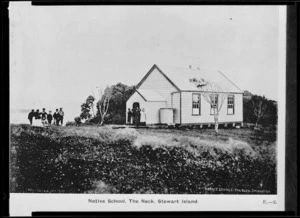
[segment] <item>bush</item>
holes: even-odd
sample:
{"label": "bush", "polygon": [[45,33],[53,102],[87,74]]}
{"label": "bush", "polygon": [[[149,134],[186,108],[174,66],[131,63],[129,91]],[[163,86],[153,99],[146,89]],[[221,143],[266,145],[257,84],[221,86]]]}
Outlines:
{"label": "bush", "polygon": [[257,122],[257,118],[254,113],[254,109],[253,104],[257,106],[261,101],[263,105],[265,108],[266,106],[266,110],[263,117],[262,116],[258,123],[259,124],[264,127],[268,127],[273,129],[276,130],[276,128],[278,120],[278,115],[277,102],[266,98],[263,96],[256,95],[252,95],[250,96],[245,98],[244,96],[243,101],[243,114],[244,122],[246,123],[250,123],[254,124]]}
{"label": "bush", "polygon": [[74,122],[68,121],[66,124],[66,126],[76,126],[76,123]]}
{"label": "bush", "polygon": [[[271,161],[276,159],[276,145],[267,145],[262,148],[253,149],[248,143],[231,139],[224,141],[215,141],[205,140],[197,137],[175,136],[169,136],[161,137],[140,135],[135,129],[119,129],[115,130],[108,127],[74,127],[48,128],[24,126],[12,126],[12,135],[11,168],[14,178],[11,192],[99,193],[159,193],[166,194],[229,193],[225,189],[232,189],[231,193],[235,193],[234,189],[265,190],[264,194],[276,194],[276,161]],[[250,194],[258,194],[255,190]]]}
{"label": "bush", "polygon": [[[127,112],[126,106],[126,102],[134,91],[136,87],[132,86],[128,86],[124,84],[120,83],[115,84],[109,87],[104,91],[104,96],[99,100],[102,101],[103,100],[105,96],[109,95],[110,97],[110,102],[107,114],[105,117],[104,122],[106,124],[125,124],[126,122],[126,110]],[[100,120],[100,117],[99,108],[97,107],[97,116]],[[98,105],[99,101],[98,101],[97,105]]]}
{"label": "bush", "polygon": [[93,117],[90,119],[86,121],[86,123],[93,124],[99,124],[101,121],[101,117],[100,116],[97,116]]}
{"label": "bush", "polygon": [[80,117],[76,117],[74,118],[75,122],[76,125],[80,125],[82,122],[81,123],[81,118]]}

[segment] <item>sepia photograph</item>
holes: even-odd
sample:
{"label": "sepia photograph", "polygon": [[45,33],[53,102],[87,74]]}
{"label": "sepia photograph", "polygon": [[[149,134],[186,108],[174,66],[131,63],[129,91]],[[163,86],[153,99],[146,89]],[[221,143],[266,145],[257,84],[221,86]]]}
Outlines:
{"label": "sepia photograph", "polygon": [[[163,199],[162,196],[222,196],[226,195],[243,196],[255,196],[259,195],[276,196],[279,192],[279,181],[284,179],[284,174],[278,175],[278,169],[284,169],[284,161],[277,161],[285,146],[280,139],[279,129],[285,127],[279,121],[285,112],[279,110],[280,105],[284,106],[285,90],[285,67],[285,57],[281,51],[285,44],[280,41],[285,32],[280,25],[284,20],[280,14],[280,6],[152,6],[35,6],[28,2],[11,2],[9,6],[10,50],[10,192],[17,194],[83,194],[89,196],[88,203],[134,203],[134,199],[115,198],[113,194],[132,194],[139,197],[157,195],[155,199],[143,199],[144,203],[165,204],[198,204],[200,199]],[[263,204],[278,204],[275,200],[267,201]],[[100,195],[112,196],[103,200]]]}

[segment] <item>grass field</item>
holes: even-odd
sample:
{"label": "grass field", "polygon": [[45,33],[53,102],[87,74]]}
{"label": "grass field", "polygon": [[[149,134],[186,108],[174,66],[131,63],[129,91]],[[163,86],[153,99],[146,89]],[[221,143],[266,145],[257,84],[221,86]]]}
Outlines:
{"label": "grass field", "polygon": [[227,193],[238,194],[276,194],[276,133],[272,132],[261,133],[248,129],[220,129],[217,136],[212,129],[195,130],[157,129],[113,129],[109,126],[100,127],[86,126],[76,127],[72,126],[62,127],[53,126],[49,128],[33,127],[26,125],[11,125],[11,153],[10,157],[11,183],[11,192],[95,193],[136,193],[167,194],[223,194]]}

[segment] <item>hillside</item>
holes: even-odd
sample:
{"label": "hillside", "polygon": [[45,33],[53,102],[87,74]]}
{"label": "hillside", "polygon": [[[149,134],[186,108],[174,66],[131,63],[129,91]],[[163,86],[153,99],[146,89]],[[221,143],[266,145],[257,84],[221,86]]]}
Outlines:
{"label": "hillside", "polygon": [[67,127],[53,126],[49,128],[33,127],[26,125],[11,125],[11,192],[80,193],[141,193],[164,194],[195,194],[199,193],[206,194],[230,193],[247,194],[276,194],[276,142],[269,137],[265,137],[247,129],[220,130],[220,134],[216,137],[211,130],[180,130],[120,129],[114,130],[110,126],[98,127],[89,126],[75,127]]}

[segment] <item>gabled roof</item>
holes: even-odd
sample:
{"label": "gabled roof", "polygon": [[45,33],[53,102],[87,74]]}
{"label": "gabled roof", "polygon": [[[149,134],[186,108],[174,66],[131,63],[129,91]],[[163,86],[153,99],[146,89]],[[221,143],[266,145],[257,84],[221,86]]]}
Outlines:
{"label": "gabled roof", "polygon": [[136,92],[141,95],[142,98],[146,101],[166,101],[165,99],[156,92],[154,90],[142,89],[137,89]]}
{"label": "gabled roof", "polygon": [[172,67],[162,66],[158,67],[163,71],[168,78],[178,87],[182,91],[199,91],[199,89],[189,80],[195,78],[199,79],[203,79],[206,81],[208,81],[217,85],[221,88],[220,89],[215,91],[226,92],[238,93],[242,93],[244,92],[240,89],[228,78],[222,72],[217,70],[197,69],[193,69],[181,67]]}
{"label": "gabled roof", "polygon": [[199,91],[199,90],[194,83],[190,82],[190,79],[196,78],[199,79],[203,79],[212,83],[215,83],[221,89],[216,91],[223,92],[240,93],[244,92],[236,86],[230,79],[225,76],[225,74],[220,71],[216,70],[199,69],[195,68],[192,69],[188,68],[180,67],[160,66],[154,65],[144,77],[138,85],[137,87],[138,89],[141,85],[147,78],[155,68],[179,91]]}
{"label": "gabled roof", "polygon": [[181,90],[165,75],[158,66],[154,64],[151,68],[147,73],[138,84],[137,83],[136,89],[138,89],[148,77],[153,71],[155,69],[157,69],[166,79],[167,80],[173,85],[173,87],[179,91]]}

